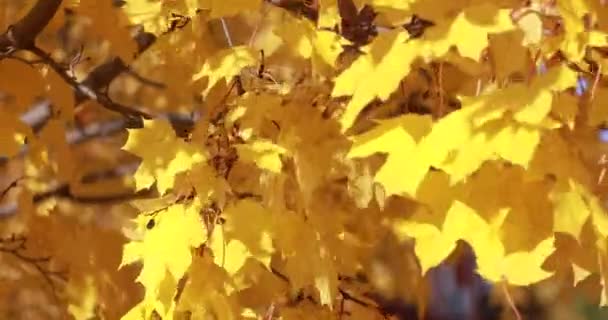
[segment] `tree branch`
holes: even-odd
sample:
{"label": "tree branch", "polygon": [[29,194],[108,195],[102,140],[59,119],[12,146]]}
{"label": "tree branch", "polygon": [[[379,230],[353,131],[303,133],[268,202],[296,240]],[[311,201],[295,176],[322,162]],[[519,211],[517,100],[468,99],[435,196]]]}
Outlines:
{"label": "tree branch", "polygon": [[[135,126],[129,119],[121,118],[94,123],[81,128],[75,128],[66,132],[65,138],[68,145],[77,145],[91,140],[95,138],[106,137],[118,133],[127,128],[141,128],[142,126]],[[156,118],[163,119],[167,119],[172,126],[177,136],[182,137],[193,129],[199,116],[198,114],[189,115],[189,114],[168,113],[159,115]],[[47,101],[42,101],[33,108],[23,114],[20,118],[24,123],[33,128],[35,132],[51,117],[50,103]],[[29,145],[23,145],[17,157],[25,156],[29,150]],[[0,156],[0,165],[4,165],[10,158]]]}
{"label": "tree branch", "polygon": [[19,49],[28,49],[34,45],[36,38],[43,29],[45,28],[56,13],[62,2],[62,0],[38,0],[29,12],[17,22],[9,27],[0,37],[0,52],[7,54]]}
{"label": "tree branch", "polygon": [[[93,196],[83,196],[74,193],[70,185],[66,183],[62,183],[46,191],[33,195],[32,202],[37,204],[47,199],[56,197],[70,200],[77,203],[90,204],[116,203],[135,199],[148,197],[154,194],[155,188],[150,188],[138,191],[121,194],[116,194]],[[90,184],[98,182],[102,180],[125,176],[133,174],[139,166],[139,162],[130,162],[111,169],[92,173],[81,178],[79,183],[86,184]],[[16,201],[0,206],[0,218],[9,218],[18,212],[19,207]]]}
{"label": "tree branch", "polygon": [[151,119],[151,115],[145,112],[138,110],[132,108],[113,101],[106,95],[98,92],[77,81],[76,79],[68,74],[66,68],[52,58],[48,53],[33,45],[29,50],[41,59],[50,67],[68,84],[78,93],[86,97],[99,103],[103,106],[108,109],[122,114],[133,120],[140,117]]}
{"label": "tree branch", "polygon": [[[111,82],[123,72],[127,71],[129,68],[120,57],[114,57],[93,69],[82,82],[83,85],[95,91],[108,87]],[[137,44],[138,49],[136,57],[138,56],[150,47],[155,42],[156,38],[153,34],[141,31],[135,35],[134,39]],[[76,95],[76,106],[88,99],[87,95],[80,94],[77,90]]]}

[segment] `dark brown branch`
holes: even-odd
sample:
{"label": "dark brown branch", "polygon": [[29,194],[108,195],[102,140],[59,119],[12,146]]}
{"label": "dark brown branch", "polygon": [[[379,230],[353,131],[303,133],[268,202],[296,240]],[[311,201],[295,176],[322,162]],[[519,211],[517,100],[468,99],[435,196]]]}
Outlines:
{"label": "dark brown branch", "polygon": [[128,75],[134,78],[140,82],[141,83],[145,85],[153,87],[157,89],[166,89],[166,84],[149,79],[148,79],[139,74],[135,71],[129,67],[127,67],[125,71]]}
{"label": "dark brown branch", "polygon": [[[144,198],[152,196],[155,192],[154,188],[145,189],[137,192],[130,192],[122,194],[117,194],[94,196],[83,196],[74,193],[69,184],[60,184],[48,190],[34,195],[32,200],[35,205],[49,198],[60,198],[67,199],[75,203],[90,204],[103,204],[123,202],[135,199]],[[140,162],[132,162],[124,164],[112,169],[92,173],[81,178],[80,182],[84,184],[91,184],[106,179],[116,178],[123,176],[132,175],[136,170]],[[17,213],[19,208],[17,202],[13,202],[0,206],[0,218],[7,218],[12,216]]]}
{"label": "dark brown branch", "polygon": [[62,0],[38,0],[32,8],[24,17],[14,24],[9,27],[0,37],[0,52],[7,53],[17,50],[24,49],[28,49],[34,45],[36,38],[43,29],[45,28],[56,13],[62,2]]}
{"label": "dark brown branch", "polygon": [[[119,118],[97,123],[93,123],[84,127],[72,129],[66,132],[66,142],[70,145],[77,145],[91,140],[95,138],[107,137],[120,132],[127,128],[141,128],[141,126],[135,126],[129,119]],[[38,131],[51,116],[50,104],[46,101],[43,101],[34,108],[25,113],[20,117],[22,121],[34,129],[34,132]],[[193,115],[172,113],[160,114],[157,118],[164,118],[168,120],[175,131],[177,136],[183,137],[194,128],[195,123],[198,119],[198,114]],[[24,156],[29,150],[29,145],[23,145],[17,157]],[[4,164],[11,159],[0,156],[0,165]]]}
{"label": "dark brown branch", "polygon": [[[128,67],[120,57],[113,57],[106,62],[98,66],[89,73],[82,83],[82,84],[95,92],[108,87],[111,82],[122,73],[128,70]],[[138,49],[136,57],[146,50],[155,42],[156,38],[153,34],[144,32],[143,31],[137,33],[134,39],[137,45]],[[90,98],[77,91],[76,94],[76,103],[77,105]]]}
{"label": "dark brown branch", "polygon": [[[93,196],[82,196],[74,194],[69,185],[67,184],[63,184],[58,187],[43,193],[34,195],[33,199],[34,205],[50,198],[60,198],[69,200],[76,203],[87,204],[104,204],[117,203],[137,199],[150,197],[154,193],[154,189],[144,189],[134,193],[117,194]],[[131,164],[124,165],[124,170],[116,169],[105,172],[95,173],[95,174],[103,177],[105,176],[110,177],[117,173],[126,172],[129,174],[133,174],[137,167],[137,164],[129,163]],[[91,178],[84,177],[83,180],[91,180]]]}
{"label": "dark brown branch", "polygon": [[82,95],[101,104],[103,106],[108,109],[122,114],[132,119],[142,117],[148,119],[152,119],[151,115],[145,112],[138,110],[132,108],[113,101],[106,95],[98,92],[77,81],[75,78],[69,75],[66,68],[56,61],[46,52],[35,46],[29,49],[29,50],[40,58],[50,67],[68,84],[77,92]]}

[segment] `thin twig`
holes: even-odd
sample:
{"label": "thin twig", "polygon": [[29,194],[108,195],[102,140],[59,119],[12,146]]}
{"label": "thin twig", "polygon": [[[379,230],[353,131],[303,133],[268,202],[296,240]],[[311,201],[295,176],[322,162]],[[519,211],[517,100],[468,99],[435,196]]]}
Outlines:
{"label": "thin twig", "polygon": [[507,301],[517,320],[522,320],[522,319],[521,315],[516,306],[508,290],[506,281],[503,281],[501,285],[504,294]]}
{"label": "thin twig", "polygon": [[439,62],[438,71],[438,78],[439,100],[438,117],[441,117],[443,114],[444,97],[443,90],[443,62]]}
{"label": "thin twig", "polygon": [[0,239],[0,253],[8,254],[16,258],[24,264],[35,268],[37,271],[44,279],[49,286],[55,298],[57,298],[56,293],[56,288],[53,277],[66,283],[67,279],[64,273],[66,272],[53,271],[44,266],[50,262],[51,257],[34,257],[28,256],[23,253],[26,249],[25,245],[26,243],[26,238],[22,236],[17,237],[14,235],[8,238]]}
{"label": "thin twig", "polygon": [[166,85],[163,83],[148,79],[139,74],[129,67],[128,66],[125,70],[126,73],[137,80],[141,83],[158,89],[165,89]]}
{"label": "thin twig", "polygon": [[590,101],[593,101],[598,84],[601,77],[602,66],[600,65],[599,65],[595,75],[594,81],[591,90],[590,97]]}
{"label": "thin twig", "polygon": [[222,25],[222,29],[223,31],[228,44],[231,47],[233,47],[233,42],[226,22],[224,18],[220,18],[221,23]]}

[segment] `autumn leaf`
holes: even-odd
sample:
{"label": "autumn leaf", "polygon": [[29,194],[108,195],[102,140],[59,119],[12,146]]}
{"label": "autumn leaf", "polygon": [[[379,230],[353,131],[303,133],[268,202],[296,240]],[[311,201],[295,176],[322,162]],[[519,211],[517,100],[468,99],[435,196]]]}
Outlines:
{"label": "autumn leaf", "polygon": [[237,150],[240,159],[255,163],[259,168],[267,170],[271,172],[277,173],[281,172],[282,164],[280,156],[286,154],[287,150],[269,141],[261,139],[256,139],[245,144],[237,145]]}
{"label": "autumn leaf", "polygon": [[[551,298],[541,311],[584,318],[570,297],[585,296],[596,307],[608,304],[608,218],[604,194],[608,191],[608,124],[606,76],[608,68],[608,11],[602,1],[572,0],[539,1],[431,0],[131,0],[3,1],[0,11],[0,131],[0,318],[152,319],[382,319],[394,300],[412,303],[417,314],[435,318],[436,309],[467,318],[480,313],[478,297],[486,296],[489,288],[467,280],[475,274],[491,285],[519,285]],[[496,299],[497,309],[512,310],[510,299]],[[513,295],[515,305],[529,305],[528,295]],[[463,241],[473,252],[457,250]],[[453,295],[455,304],[440,303]]]}
{"label": "autumn leaf", "polygon": [[489,246],[481,241],[471,243],[476,253],[478,260],[478,271],[480,275],[489,280],[495,282],[505,281],[510,284],[521,286],[530,285],[548,278],[552,276],[552,272],[547,271],[542,268],[544,261],[555,251],[554,241],[554,237],[549,237],[538,244],[535,248],[530,251],[519,251],[509,254],[505,254],[503,246],[499,245],[493,246]]}
{"label": "autumn leaf", "polygon": [[[552,93],[535,89],[531,90],[522,85],[516,85],[475,97],[462,97],[462,108],[442,118],[431,127],[429,122],[418,116],[402,116],[403,125],[396,125],[395,120],[379,122],[378,126],[368,133],[353,138],[355,142],[347,157],[365,157],[377,152],[389,153],[387,160],[376,174],[375,181],[383,185],[388,195],[397,194],[405,194],[415,197],[419,185],[431,166],[441,169],[450,174],[452,183],[461,181],[474,172],[487,160],[503,159],[522,166],[527,167],[540,140],[540,135],[545,126],[543,122],[551,109]],[[551,85],[556,91],[565,89],[575,81],[574,74],[566,69],[554,69],[531,86]],[[413,132],[425,132],[414,139],[408,131],[409,126]],[[518,97],[519,101],[514,101],[511,97]]]}
{"label": "autumn leaf", "polygon": [[226,83],[230,81],[241,72],[242,68],[254,66],[257,62],[254,51],[252,49],[245,46],[239,46],[222,50],[206,61],[200,71],[193,75],[192,79],[196,81],[205,77],[208,77],[208,83],[205,90],[203,91],[203,95],[206,96],[215,84],[221,79],[225,79]]}
{"label": "autumn leaf", "polygon": [[431,268],[440,264],[456,247],[456,242],[461,239],[467,241],[474,241],[480,238],[486,238],[489,247],[493,247],[499,244],[500,240],[497,236],[497,229],[504,219],[506,212],[502,212],[496,217],[496,221],[491,224],[487,222],[482,218],[472,209],[465,204],[458,201],[455,201],[446,214],[441,230],[434,225],[426,223],[420,223],[412,221],[400,221],[394,224],[393,230],[400,239],[410,237],[416,240],[415,248],[416,254],[420,262],[423,276]]}
{"label": "autumn leaf", "polygon": [[131,130],[128,139],[123,148],[123,149],[133,153],[143,159],[142,163],[135,174],[136,190],[148,188],[155,182],[160,193],[163,194],[173,187],[176,174],[186,171],[194,165],[205,160],[205,154],[204,150],[178,138],[170,124],[165,120],[144,120],[144,128]]}
{"label": "autumn leaf", "polygon": [[[143,261],[143,268],[137,279],[146,289],[143,305],[147,317],[154,309],[164,316],[174,307],[173,302],[169,303],[160,297],[173,293],[177,280],[181,279],[190,265],[192,258],[191,250],[202,244],[205,238],[203,225],[198,214],[200,207],[195,204],[187,206],[183,204],[175,204],[150,216],[142,215],[137,219],[138,229],[143,230],[143,239],[125,244],[121,267],[139,261]],[[163,290],[170,290],[164,293]]]}
{"label": "autumn leaf", "polygon": [[346,108],[340,120],[343,132],[352,125],[363,108],[376,97],[383,100],[388,99],[390,95],[397,87],[402,78],[409,73],[410,65],[418,55],[417,48],[412,42],[406,42],[407,34],[402,31],[395,30],[381,35],[372,42],[368,47],[364,48],[366,53],[360,57],[346,70],[334,79],[335,83],[332,93],[333,97],[353,95]]}

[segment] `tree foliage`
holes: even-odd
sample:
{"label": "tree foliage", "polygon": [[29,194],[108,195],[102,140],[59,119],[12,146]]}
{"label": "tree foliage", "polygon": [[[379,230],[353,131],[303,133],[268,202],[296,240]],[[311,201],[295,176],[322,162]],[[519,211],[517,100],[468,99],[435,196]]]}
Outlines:
{"label": "tree foliage", "polygon": [[608,85],[602,75],[608,74],[608,3],[594,0],[266,0],[8,0],[0,1],[0,154],[2,202],[0,212],[0,319],[72,318],[77,319],[364,319],[438,317],[448,303],[436,294],[452,290],[441,272],[458,272],[459,297],[470,302],[461,315],[467,319],[489,319],[471,305],[488,298],[503,306],[502,319],[517,319],[526,314],[524,294],[529,287],[543,293],[553,312],[577,320],[573,305],[581,299],[600,306],[608,306],[608,213],[604,204],[606,151],[603,127],[608,122]]}

